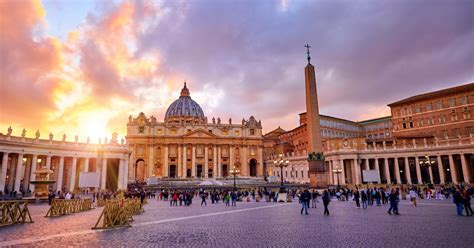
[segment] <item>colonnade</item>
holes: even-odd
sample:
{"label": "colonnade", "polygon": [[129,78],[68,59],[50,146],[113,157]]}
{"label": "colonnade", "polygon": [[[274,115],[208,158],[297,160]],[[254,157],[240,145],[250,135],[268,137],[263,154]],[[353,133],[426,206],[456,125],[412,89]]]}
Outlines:
{"label": "colonnade", "polygon": [[[212,178],[214,179],[224,177],[231,176],[230,171],[235,168],[240,171],[236,175],[241,176],[263,177],[264,173],[263,166],[263,154],[261,146],[241,145],[227,145],[205,144],[164,144],[163,177],[182,178]],[[177,148],[177,154],[171,154],[169,150]],[[202,153],[198,154],[198,147],[203,149]],[[150,160],[154,155],[150,150]]]}
{"label": "colonnade", "polygon": [[325,160],[328,166],[329,176],[329,183],[334,185],[338,184],[338,177],[340,185],[351,184],[360,184],[368,182],[363,177],[362,171],[367,170],[376,170],[379,174],[379,179],[373,183],[421,184],[426,183],[438,184],[453,183],[468,183],[473,182],[474,155],[471,153],[451,153],[449,154],[427,154],[422,156],[418,154],[409,155],[385,156],[330,156]]}
{"label": "colonnade", "polygon": [[5,192],[35,192],[35,185],[30,182],[36,180],[36,171],[42,169],[54,172],[47,176],[47,180],[51,180],[55,181],[52,186],[55,191],[74,191],[78,189],[78,185],[80,172],[95,172],[99,173],[99,190],[109,189],[106,185],[113,183],[108,181],[108,166],[114,166],[118,161],[117,184],[110,186],[115,189],[126,189],[128,181],[128,158],[97,157],[58,155],[36,153],[2,152],[0,176],[0,191]]}

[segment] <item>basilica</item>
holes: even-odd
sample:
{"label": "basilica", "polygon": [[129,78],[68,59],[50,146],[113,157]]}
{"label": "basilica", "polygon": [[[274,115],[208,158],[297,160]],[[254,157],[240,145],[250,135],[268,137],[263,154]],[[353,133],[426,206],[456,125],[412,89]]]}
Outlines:
{"label": "basilica", "polygon": [[191,98],[189,90],[185,82],[179,97],[168,107],[163,122],[159,122],[155,116],[147,117],[144,113],[140,113],[135,117],[130,116],[127,125],[127,134],[126,139],[131,152],[129,169],[128,173],[130,178],[141,180],[152,177],[159,178],[181,179],[190,178],[225,178],[235,174],[240,177],[264,177],[262,124],[252,116],[247,120],[243,119],[238,123],[232,123],[231,119],[224,122],[218,117],[209,121],[199,104]]}

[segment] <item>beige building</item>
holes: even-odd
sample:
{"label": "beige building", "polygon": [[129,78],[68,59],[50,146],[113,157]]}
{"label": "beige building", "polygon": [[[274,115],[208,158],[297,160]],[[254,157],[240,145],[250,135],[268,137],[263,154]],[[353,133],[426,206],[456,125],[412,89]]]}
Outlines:
{"label": "beige building", "polygon": [[11,135],[13,129],[9,128],[7,134],[0,134],[0,147],[1,159],[0,182],[0,191],[5,192],[35,192],[35,185],[29,182],[35,181],[37,170],[46,169],[50,170],[54,173],[49,176],[49,180],[55,180],[51,186],[53,190],[65,192],[69,191],[73,192],[79,190],[79,178],[81,172],[97,172],[99,176],[99,189],[106,190],[126,189],[128,180],[129,148],[124,142],[118,143],[114,134],[112,139],[101,144],[79,143],[77,135],[74,142],[66,141],[66,136],[64,135],[61,140],[54,140],[54,135],[50,134],[48,139],[41,139],[38,131],[35,138],[29,138],[25,137],[26,130],[24,130],[21,137]]}
{"label": "beige building", "polygon": [[251,116],[248,120],[244,119],[237,123],[233,123],[231,119],[225,122],[213,117],[209,122],[200,106],[191,97],[185,82],[179,98],[172,103],[167,110],[163,122],[158,122],[155,116],[148,117],[142,112],[136,118],[130,116],[127,125],[127,139],[131,152],[131,161],[129,173],[131,179],[144,179],[152,177],[176,179],[193,178],[225,178],[230,176],[233,169],[238,170],[237,176],[244,177],[264,177],[263,150],[262,123]]}

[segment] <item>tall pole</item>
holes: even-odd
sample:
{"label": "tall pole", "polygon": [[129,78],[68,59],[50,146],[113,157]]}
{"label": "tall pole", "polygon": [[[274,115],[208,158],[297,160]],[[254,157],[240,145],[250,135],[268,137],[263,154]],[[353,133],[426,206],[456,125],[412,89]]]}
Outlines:
{"label": "tall pole", "polygon": [[281,172],[280,174],[281,178],[281,184],[280,191],[283,192],[285,191],[283,180],[283,166],[280,166]]}

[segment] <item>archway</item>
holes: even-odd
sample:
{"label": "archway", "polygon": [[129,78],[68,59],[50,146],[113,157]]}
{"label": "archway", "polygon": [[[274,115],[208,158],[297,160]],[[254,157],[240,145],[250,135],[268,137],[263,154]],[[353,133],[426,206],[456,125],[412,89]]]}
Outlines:
{"label": "archway", "polygon": [[250,176],[252,177],[256,177],[257,175],[257,163],[256,159],[252,159],[251,158],[249,167],[250,171]]}
{"label": "archway", "polygon": [[223,164],[222,167],[222,176],[224,177],[228,177],[228,166],[227,164]]}
{"label": "archway", "polygon": [[146,165],[144,160],[142,159],[138,159],[135,164],[135,180],[144,180],[145,178],[146,172]]}
{"label": "archway", "polygon": [[196,168],[197,172],[196,174],[198,178],[204,177],[203,176],[203,166],[201,165],[197,165]]}
{"label": "archway", "polygon": [[169,168],[169,177],[172,178],[176,178],[176,165],[170,165]]}

